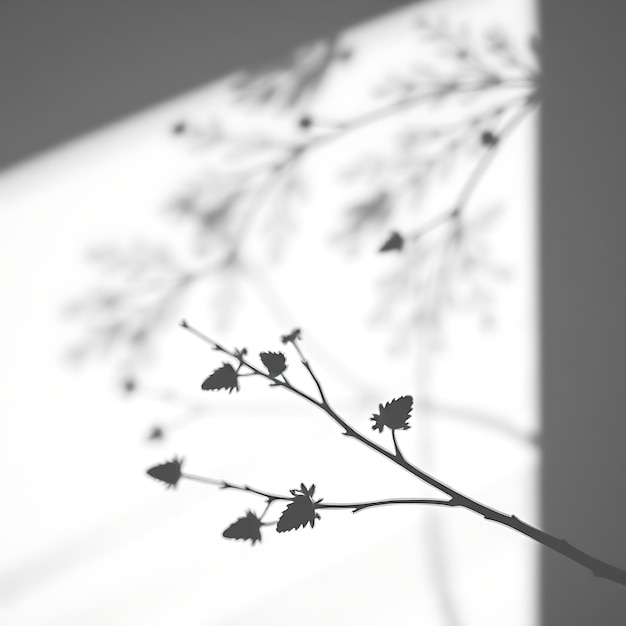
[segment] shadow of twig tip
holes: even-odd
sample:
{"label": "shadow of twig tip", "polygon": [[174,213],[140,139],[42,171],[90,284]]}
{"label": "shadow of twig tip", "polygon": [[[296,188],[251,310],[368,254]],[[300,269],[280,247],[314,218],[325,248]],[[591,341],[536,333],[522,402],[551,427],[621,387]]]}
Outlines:
{"label": "shadow of twig tip", "polygon": [[379,249],[378,252],[383,253],[391,251],[401,251],[404,246],[404,239],[401,234],[396,231],[394,231],[383,244]]}
{"label": "shadow of twig tip", "polygon": [[165,439],[165,434],[164,429],[158,426],[154,426],[150,431],[147,438],[150,441],[159,441]]}
{"label": "shadow of twig tip", "polygon": [[137,390],[137,381],[132,378],[128,378],[122,381],[122,390],[127,394],[131,394]]}

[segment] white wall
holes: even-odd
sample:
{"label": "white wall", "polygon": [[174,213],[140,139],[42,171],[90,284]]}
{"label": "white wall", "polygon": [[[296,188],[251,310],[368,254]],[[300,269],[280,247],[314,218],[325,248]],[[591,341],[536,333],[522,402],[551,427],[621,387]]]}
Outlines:
{"label": "white wall", "polygon": [[[201,393],[200,383],[222,359],[176,326],[181,316],[228,345],[246,345],[252,352],[281,349],[278,337],[295,326],[303,327],[305,347],[337,408],[366,433],[377,404],[407,393],[459,411],[415,411],[412,430],[400,434],[406,456],[447,482],[490,505],[536,523],[537,428],[533,121],[528,120],[504,147],[467,207],[469,223],[495,206],[503,207],[485,243],[509,279],[492,283],[488,317],[465,312],[446,315],[439,330],[413,328],[398,350],[398,319],[376,326],[370,321],[380,297],[376,282],[397,271],[404,257],[373,254],[388,234],[387,228],[367,234],[361,254],[351,258],[328,243],[346,205],[375,187],[373,178],[354,184],[341,177],[365,154],[385,159],[398,128],[450,123],[481,103],[416,108],[312,153],[300,170],[310,194],[291,211],[296,227],[281,261],[271,266],[265,246],[264,221],[284,220],[285,205],[270,202],[250,229],[244,255],[256,274],[242,280],[229,325],[220,325],[209,280],[168,311],[149,351],[139,354],[123,347],[108,358],[77,362],[67,359],[69,349],[85,338],[85,319],[65,313],[68,304],[115,280],[112,273],[97,274],[86,260],[87,252],[103,242],[136,249],[139,241],[165,242],[182,259],[197,266],[212,250],[199,253],[183,228],[165,217],[165,204],[191,180],[203,179],[217,166],[209,151],[191,147],[166,131],[183,116],[199,122],[217,116],[248,132],[247,125],[288,138],[298,135],[297,112],[262,115],[238,112],[228,100],[226,82],[202,88],[30,162],[0,179],[0,274],[5,296],[2,308],[0,485],[5,511],[1,523],[0,613],[7,624],[224,624],[393,623],[530,625],[535,621],[536,552],[529,540],[463,512],[386,509],[360,513],[325,512],[316,528],[281,536],[269,529],[256,547],[222,539],[221,532],[249,506],[261,511],[262,501],[186,481],[168,493],[144,475],[147,466],[183,454],[187,471],[281,492],[313,481],[327,501],[430,496],[433,492],[338,434],[338,429],[312,407],[248,378],[233,396]],[[477,0],[463,3],[443,2],[407,9],[348,32],[341,41],[355,50],[354,61],[333,71],[310,107],[319,119],[346,119],[385,103],[377,89],[381,76],[417,63],[442,63],[413,28],[416,15],[442,15],[476,33],[500,24],[523,46],[535,28],[530,3]],[[464,157],[417,202],[407,199],[393,227],[412,229],[453,201],[475,162]],[[205,416],[158,443],[146,443],[145,436],[154,423],[176,423],[184,411],[145,392],[166,389],[207,407]],[[119,391],[120,377],[137,376],[139,391],[129,397]],[[297,370],[297,355],[288,354],[292,380],[311,385]],[[497,427],[486,427],[471,415],[495,416]],[[221,156],[220,169],[242,162]]]}

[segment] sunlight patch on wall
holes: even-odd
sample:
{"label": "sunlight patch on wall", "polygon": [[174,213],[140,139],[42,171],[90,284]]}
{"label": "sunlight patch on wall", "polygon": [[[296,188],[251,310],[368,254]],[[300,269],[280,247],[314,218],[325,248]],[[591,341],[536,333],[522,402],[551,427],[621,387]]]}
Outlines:
{"label": "sunlight patch on wall", "polygon": [[[0,370],[8,383],[0,401],[0,491],[11,515],[1,521],[0,615],[21,624],[204,624],[423,623],[432,626],[535,625],[537,572],[535,548],[527,538],[460,510],[389,506],[358,512],[322,510],[314,527],[283,534],[263,526],[261,543],[225,540],[221,533],[250,508],[261,515],[263,499],[185,480],[168,492],[144,475],[147,468],[183,455],[185,471],[282,494],[312,483],[325,502],[359,502],[388,498],[430,498],[442,495],[348,438],[317,408],[251,377],[238,380],[240,392],[203,391],[200,384],[227,359],[179,327],[182,317],[229,348],[286,353],[288,381],[316,393],[294,347],[280,337],[301,327],[303,348],[333,405],[358,431],[393,450],[389,427],[373,432],[371,417],[392,399],[412,395],[411,429],[396,431],[404,456],[445,483],[493,507],[538,523],[536,480],[538,461],[535,187],[536,49],[534,7],[527,1],[475,0],[415,5],[300,50],[281,65],[256,73],[242,72],[136,116],[24,165],[0,178],[0,270],[6,298],[0,317],[4,331]],[[277,520],[282,508],[274,502],[266,519]]]}

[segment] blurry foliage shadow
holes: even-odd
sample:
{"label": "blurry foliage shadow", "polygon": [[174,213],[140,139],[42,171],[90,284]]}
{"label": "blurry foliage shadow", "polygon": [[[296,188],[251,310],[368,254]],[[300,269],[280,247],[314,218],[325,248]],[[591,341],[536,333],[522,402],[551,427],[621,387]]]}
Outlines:
{"label": "blurry foliage shadow", "polygon": [[[136,382],[138,363],[154,350],[160,331],[173,322],[191,291],[201,289],[210,294],[208,305],[226,323],[236,315],[238,292],[276,264],[296,237],[296,209],[308,196],[307,184],[300,167],[306,156],[359,131],[421,107],[437,107],[453,101],[472,103],[476,110],[460,114],[454,123],[418,127],[410,120],[394,132],[387,153],[360,155],[342,177],[343,185],[367,186],[340,214],[328,241],[351,254],[396,253],[400,256],[389,274],[375,283],[378,304],[372,319],[387,326],[398,346],[417,324],[440,327],[443,311],[453,308],[478,312],[485,324],[494,321],[492,287],[508,278],[507,273],[489,254],[486,239],[493,220],[464,214],[474,189],[505,136],[538,104],[537,40],[532,38],[528,50],[522,50],[500,30],[488,31],[476,42],[464,30],[443,21],[418,21],[415,25],[416,35],[433,47],[435,61],[430,64],[410,59],[380,80],[373,93],[385,103],[345,121],[327,120],[313,112],[331,74],[348,71],[357,52],[336,39],[316,43],[295,53],[286,63],[266,70],[240,73],[230,83],[232,100],[252,115],[264,109],[279,110],[288,122],[271,134],[252,128],[242,132],[216,118],[202,124],[179,120],[172,127],[173,134],[192,147],[212,154],[216,163],[238,164],[233,170],[219,167],[188,184],[169,204],[164,216],[172,221],[171,236],[177,241],[132,245],[127,251],[115,246],[94,251],[91,260],[99,273],[98,289],[68,306],[68,313],[85,324],[84,336],[72,351],[75,358],[117,351],[125,353],[122,368],[128,393],[146,388]],[[396,229],[401,217],[415,221],[416,207],[437,181],[470,160],[477,160],[455,206],[449,207],[424,226],[410,233]],[[292,491],[289,520],[282,517],[284,530],[315,523],[320,501],[313,499],[314,486]],[[224,531],[226,537],[260,542],[263,516],[249,511]],[[196,407],[183,406],[183,413],[168,425],[156,424],[149,433],[149,440],[162,440],[166,434],[196,420]],[[182,461],[175,460],[153,471],[172,485],[182,476]],[[279,294],[266,291],[265,301],[272,312],[288,310]],[[263,255],[250,256],[249,241],[264,243]],[[449,623],[458,623],[451,598],[447,598]],[[220,384],[230,388],[231,371],[220,373]],[[443,236],[429,238],[432,230]]]}
{"label": "blurry foliage shadow", "polygon": [[[344,183],[367,177],[372,191],[344,208],[329,242],[366,255],[381,247],[380,232],[391,228],[403,211],[413,216],[417,199],[437,175],[445,174],[460,157],[470,158],[497,150],[500,138],[497,130],[512,113],[536,103],[538,83],[533,39],[530,54],[517,49],[512,40],[497,30],[487,32],[476,43],[463,29],[440,20],[416,21],[416,35],[429,44],[437,55],[429,65],[407,61],[408,71],[387,75],[376,90],[388,101],[383,106],[342,122],[319,122],[312,113],[302,114],[275,136],[251,128],[241,133],[214,119],[204,126],[180,121],[172,128],[175,134],[207,151],[238,158],[244,165],[228,172],[215,171],[193,182],[168,204],[166,215],[179,223],[170,232],[178,241],[135,245],[129,250],[110,248],[94,253],[92,260],[103,277],[114,279],[73,304],[68,311],[87,320],[87,331],[73,353],[78,357],[115,348],[141,353],[154,338],[160,328],[174,319],[188,292],[199,287],[213,293],[208,306],[226,322],[235,316],[238,291],[250,266],[258,277],[262,263],[275,262],[295,238],[294,208],[307,196],[306,184],[298,168],[306,155],[359,130],[416,108],[461,98],[484,99],[487,106],[450,124],[417,128],[410,122],[391,136],[391,156],[360,155]],[[292,111],[305,101],[311,109],[330,72],[348,71],[356,53],[336,39],[299,50],[288,62],[271,70],[241,73],[230,84],[235,102],[243,102],[251,114],[265,108]],[[401,250],[410,261],[398,268],[398,276],[378,283],[378,301],[389,316],[399,315],[408,326],[425,318],[422,312],[401,312],[421,289],[403,287],[416,280],[411,271],[421,275],[424,256],[439,252],[428,248],[419,231],[410,237],[392,231],[391,245],[383,250]],[[443,246],[444,255],[458,260],[442,259],[442,274],[449,276],[458,269],[462,282],[470,273],[475,286],[463,307],[484,309],[490,299],[478,277],[484,272],[483,283],[502,270],[470,253],[474,230],[462,223],[460,205],[444,213],[454,240]],[[246,258],[251,237],[263,244],[265,258]],[[439,308],[452,304],[450,297],[437,297]],[[172,248],[185,249],[185,258],[177,257]],[[258,229],[262,211],[267,215]]]}

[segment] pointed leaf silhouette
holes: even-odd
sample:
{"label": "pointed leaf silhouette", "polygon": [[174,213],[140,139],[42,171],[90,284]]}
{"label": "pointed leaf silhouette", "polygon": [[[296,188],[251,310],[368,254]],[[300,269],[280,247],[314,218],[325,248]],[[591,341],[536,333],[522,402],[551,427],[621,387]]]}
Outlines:
{"label": "pointed leaf silhouette", "polygon": [[154,466],[148,469],[146,473],[153,478],[166,483],[168,489],[172,487],[176,487],[182,475],[182,471],[181,470],[184,459],[183,458],[179,459],[175,456],[173,460],[165,463]]}
{"label": "pointed leaf silhouette", "polygon": [[250,540],[253,546],[257,541],[261,542],[261,532],[260,534],[261,520],[250,510],[248,510],[245,516],[239,518],[223,532],[223,537],[231,539],[242,540]]}
{"label": "pointed leaf silhouette", "polygon": [[202,384],[201,388],[204,390],[211,390],[228,389],[230,394],[235,389],[239,392],[238,375],[235,369],[229,363],[224,363],[221,367],[214,371]]}
{"label": "pointed leaf silhouette", "polygon": [[261,360],[267,369],[270,376],[274,378],[285,372],[287,365],[284,353],[263,352],[260,355]]}
{"label": "pointed leaf silhouette", "polygon": [[313,528],[316,519],[321,519],[315,510],[315,505],[322,501],[321,499],[314,502],[312,498],[315,489],[314,484],[309,490],[301,483],[302,490],[291,490],[291,493],[295,495],[294,499],[286,508],[277,522],[276,529],[279,533],[286,532],[304,527],[308,524]]}
{"label": "pointed leaf silhouette", "polygon": [[378,252],[386,252],[395,250],[399,251],[403,249],[404,243],[404,239],[399,233],[394,231],[380,248]]}
{"label": "pointed leaf silhouette", "polygon": [[412,410],[413,400],[412,396],[403,396],[384,404],[379,404],[379,413],[370,418],[374,423],[372,429],[381,432],[385,426],[393,430],[401,429],[405,430],[409,428],[408,420]]}

